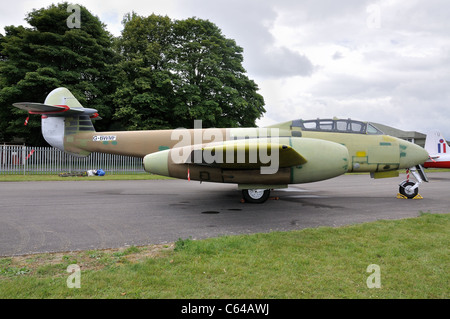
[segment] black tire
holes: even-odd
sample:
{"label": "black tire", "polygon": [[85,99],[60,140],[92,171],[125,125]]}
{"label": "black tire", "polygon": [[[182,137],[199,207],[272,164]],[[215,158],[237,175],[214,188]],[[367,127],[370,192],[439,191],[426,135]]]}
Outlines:
{"label": "black tire", "polygon": [[252,203],[264,203],[269,198],[270,194],[270,190],[268,189],[265,190],[261,189],[243,189],[242,192],[245,202]]}
{"label": "black tire", "polygon": [[416,184],[413,182],[405,182],[400,185],[399,190],[400,194],[401,194],[410,199],[411,199],[417,196],[419,191],[417,187],[413,190],[410,188]]}

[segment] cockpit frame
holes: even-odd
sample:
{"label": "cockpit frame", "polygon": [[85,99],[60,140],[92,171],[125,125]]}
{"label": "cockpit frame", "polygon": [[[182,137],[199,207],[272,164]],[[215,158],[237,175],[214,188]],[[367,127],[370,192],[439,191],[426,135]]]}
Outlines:
{"label": "cockpit frame", "polygon": [[384,133],[368,122],[364,122],[350,119],[326,119],[304,120],[300,119],[292,121],[292,128],[298,127],[303,131],[329,132],[338,133],[366,134],[371,135],[383,135]]}

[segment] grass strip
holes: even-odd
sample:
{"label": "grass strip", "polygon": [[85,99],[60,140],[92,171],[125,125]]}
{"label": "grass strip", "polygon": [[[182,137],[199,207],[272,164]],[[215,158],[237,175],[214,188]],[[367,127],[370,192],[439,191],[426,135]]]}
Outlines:
{"label": "grass strip", "polygon": [[[131,247],[115,250],[99,250],[0,258],[0,298],[201,298],[262,298],[266,299],[335,298],[410,298],[449,299],[449,244],[450,214],[423,214],[419,217],[399,220],[386,220],[337,228],[323,227],[296,231],[222,237],[203,240],[179,239],[175,244],[139,247]],[[80,266],[79,279],[81,288],[68,288],[67,281],[70,275],[66,268],[73,264]],[[381,288],[369,288],[367,283],[373,275],[378,275]],[[368,271],[368,267],[374,264],[380,268],[378,273]]]}
{"label": "grass strip", "polygon": [[108,174],[104,176],[72,176],[62,177],[55,174],[32,174],[28,175],[10,174],[0,174],[0,182],[14,182],[37,181],[95,181],[118,180],[154,180],[173,179],[173,178],[157,175],[144,173],[142,174],[115,174],[117,175]]}

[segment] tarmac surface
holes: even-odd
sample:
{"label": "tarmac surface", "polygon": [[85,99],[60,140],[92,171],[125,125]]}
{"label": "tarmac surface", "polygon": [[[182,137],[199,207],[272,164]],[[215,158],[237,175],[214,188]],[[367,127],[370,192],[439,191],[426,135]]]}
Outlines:
{"label": "tarmac surface", "polygon": [[279,197],[262,204],[241,203],[242,196],[236,185],[205,183],[181,180],[111,181],[76,181],[18,182],[0,182],[0,256],[22,255],[35,253],[101,249],[167,243],[189,238],[198,239],[221,236],[276,231],[286,231],[323,226],[335,227],[384,219],[398,219],[418,216],[422,213],[450,213],[450,172],[440,173],[427,173],[431,182],[420,185],[419,192],[423,199],[410,200],[397,198],[398,185],[406,176],[375,180],[366,175],[347,175],[325,181],[307,184],[292,185],[288,189],[271,191],[272,197]]}

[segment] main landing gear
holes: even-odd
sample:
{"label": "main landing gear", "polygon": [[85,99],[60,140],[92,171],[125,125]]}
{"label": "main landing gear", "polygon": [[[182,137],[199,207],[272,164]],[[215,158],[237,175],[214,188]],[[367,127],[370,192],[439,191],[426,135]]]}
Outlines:
{"label": "main landing gear", "polygon": [[[428,182],[428,179],[421,165],[418,165],[407,170],[407,179],[403,181],[399,184],[399,193],[397,196],[398,198],[407,199],[417,199],[422,198],[419,192],[419,185],[423,182]],[[270,195],[270,189],[243,189],[242,193],[244,201],[248,203],[264,203],[269,199]],[[410,172],[416,180],[416,182],[410,180]]]}
{"label": "main landing gear", "polygon": [[242,192],[245,202],[252,203],[264,203],[269,198],[270,194],[270,190],[268,189],[243,189]]}
{"label": "main landing gear", "polygon": [[[399,184],[399,191],[398,198],[404,198],[411,199],[422,198],[418,192],[418,187],[423,181],[428,182],[428,179],[421,165],[417,165],[407,170],[407,179],[403,181]],[[416,180],[416,182],[409,181],[410,172]]]}

